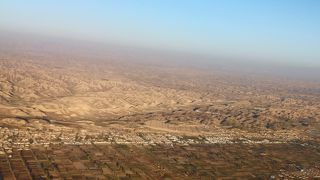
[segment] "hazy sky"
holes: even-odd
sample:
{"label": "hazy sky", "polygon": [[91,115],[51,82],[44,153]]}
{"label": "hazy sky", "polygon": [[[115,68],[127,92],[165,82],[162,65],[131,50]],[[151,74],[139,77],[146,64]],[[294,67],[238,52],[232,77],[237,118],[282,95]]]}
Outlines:
{"label": "hazy sky", "polygon": [[320,0],[112,0],[5,0],[0,0],[0,29],[18,32],[29,32],[82,39],[125,44],[139,46],[192,52],[226,57],[283,63],[297,65],[320,66]]}

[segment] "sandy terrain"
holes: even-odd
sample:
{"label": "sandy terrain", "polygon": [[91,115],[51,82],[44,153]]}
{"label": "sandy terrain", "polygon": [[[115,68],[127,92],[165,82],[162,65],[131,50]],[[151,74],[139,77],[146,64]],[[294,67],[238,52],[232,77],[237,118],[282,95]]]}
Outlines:
{"label": "sandy terrain", "polygon": [[[141,148],[138,154],[151,148],[152,153],[157,153],[159,147],[186,146],[186,154],[180,148],[169,150],[177,159],[172,167],[173,171],[169,171],[172,162],[163,155],[161,159],[168,177],[172,177],[175,172],[179,172],[179,176],[202,177],[227,177],[228,173],[234,177],[260,177],[254,169],[256,161],[253,157],[256,152],[260,152],[260,147],[268,147],[268,153],[265,163],[268,167],[277,161],[277,166],[269,168],[258,167],[262,177],[319,177],[319,164],[299,159],[293,162],[294,169],[288,168],[287,160],[293,157],[278,157],[284,153],[283,147],[291,147],[290,151],[297,154],[304,148],[313,153],[305,156],[309,159],[319,159],[319,153],[315,149],[319,148],[320,130],[320,83],[316,81],[280,78],[235,72],[222,71],[218,68],[209,69],[153,61],[148,62],[130,59],[130,54],[121,55],[108,51],[104,53],[70,49],[61,47],[46,47],[38,44],[21,45],[23,49],[13,46],[0,44],[0,157],[3,163],[0,167],[0,173],[19,179],[19,170],[23,167],[18,164],[38,155],[31,154],[47,152],[46,156],[52,171],[44,168],[41,176],[46,178],[55,177],[85,176],[92,177],[131,177],[135,171],[137,177],[154,178],[159,172],[155,170],[149,175],[145,169],[136,169],[124,170],[126,165],[117,164],[119,160],[108,160],[111,165],[117,163],[113,169],[98,161],[90,161],[97,156],[89,154],[97,144],[110,145],[110,149],[128,144],[133,148],[127,156],[135,156],[134,148]],[[55,150],[62,158],[60,147],[84,151],[82,146],[89,149],[86,158],[69,156],[68,164],[53,161],[50,154]],[[245,170],[239,172],[235,170],[228,172],[220,169],[225,166],[235,168],[236,164],[232,163],[233,158],[237,159],[236,153],[238,146],[247,149],[248,153],[241,151],[243,157],[249,157]],[[198,163],[200,169],[193,171],[185,160],[194,155],[193,145],[203,152]],[[229,145],[233,152],[223,154],[223,159],[209,155],[211,151],[225,151]],[[30,170],[32,163],[42,163],[35,159],[30,165],[26,164],[22,175],[29,178],[34,176]],[[68,175],[61,169],[53,167],[55,163],[62,167],[76,168],[77,170]],[[225,160],[221,165],[207,162],[207,158]],[[152,167],[155,160],[147,156],[148,167]],[[303,174],[299,163],[304,163],[308,173]],[[93,166],[97,167],[99,172],[86,172]],[[8,169],[7,163],[13,163],[13,167]],[[117,148],[117,152],[122,159],[121,151]],[[202,176],[201,171],[209,173]],[[139,162],[144,163],[143,157]],[[217,170],[215,175],[212,169]]]}

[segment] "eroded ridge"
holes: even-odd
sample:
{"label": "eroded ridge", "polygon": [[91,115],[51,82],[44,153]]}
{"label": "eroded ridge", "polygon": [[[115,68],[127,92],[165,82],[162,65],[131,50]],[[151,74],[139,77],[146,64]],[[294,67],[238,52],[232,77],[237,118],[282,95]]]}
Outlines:
{"label": "eroded ridge", "polygon": [[205,71],[193,68],[181,67],[168,67],[109,61],[98,61],[90,64],[87,59],[75,56],[61,56],[2,53],[0,64],[0,178],[11,179],[109,179],[127,178],[134,179],[164,179],[235,178],[252,179],[263,178],[319,178],[319,153],[320,126],[319,83],[235,75],[227,75],[218,71]]}

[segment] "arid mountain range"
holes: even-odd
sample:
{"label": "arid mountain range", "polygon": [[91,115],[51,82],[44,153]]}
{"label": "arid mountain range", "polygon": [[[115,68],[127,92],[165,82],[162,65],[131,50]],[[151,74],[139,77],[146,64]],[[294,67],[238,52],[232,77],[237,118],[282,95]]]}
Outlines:
{"label": "arid mountain range", "polygon": [[[270,73],[243,70],[239,69],[234,71],[230,62],[219,61],[215,64],[195,66],[187,61],[191,57],[150,50],[145,53],[140,49],[94,45],[82,45],[76,41],[55,40],[42,38],[27,38],[22,35],[8,38],[3,36],[0,46],[0,131],[2,135],[0,152],[5,155],[0,166],[0,174],[13,179],[25,176],[30,178],[43,177],[50,179],[54,177],[64,178],[74,176],[98,177],[97,172],[100,178],[113,177],[130,177],[134,174],[138,177],[153,179],[161,174],[172,178],[175,172],[182,176],[186,173],[194,178],[205,177],[243,177],[257,178],[254,169],[256,161],[252,152],[258,152],[262,157],[266,156],[261,149],[266,148],[267,153],[264,163],[271,168],[267,171],[261,167],[262,178],[270,178],[270,173],[277,177],[300,177],[298,164],[304,163],[306,171],[311,172],[302,177],[315,177],[320,171],[317,162],[320,153],[316,150],[319,146],[320,132],[320,81],[315,78],[309,79],[298,79],[294,77],[277,75]],[[163,169],[164,174],[157,170],[135,169],[130,168],[130,174],[125,170],[126,164],[122,166],[123,152],[138,153],[127,155],[131,158],[141,156],[141,145],[148,145],[146,151],[161,154],[162,167],[170,167],[171,161],[167,159],[161,149],[168,149],[167,153],[176,154],[174,170]],[[29,165],[17,165],[16,168],[26,167],[21,176],[14,165],[7,170],[2,170],[14,162],[6,157],[13,157],[27,163],[29,157],[38,157],[37,153],[44,153],[49,163],[47,168],[39,161],[42,170],[31,171]],[[307,159],[313,159],[315,163],[306,162],[302,159],[297,160],[293,170],[286,166],[287,159],[293,161],[291,157],[281,159],[279,154],[284,155],[283,147],[290,147],[291,152],[297,154],[304,148],[312,153]],[[232,159],[237,157],[235,152],[239,146],[249,151],[241,151],[243,157],[247,157],[247,168],[239,173]],[[100,162],[102,156],[109,147],[120,159],[115,160],[110,156],[113,168]],[[191,157],[199,159],[198,170],[189,169],[184,160]],[[220,165],[209,163],[205,159],[225,161],[223,166],[235,168],[229,171],[219,169]],[[51,156],[57,152],[59,154],[53,158],[70,158],[71,165],[62,164],[63,161],[53,161]],[[75,151],[79,156],[71,155],[62,155],[60,148]],[[64,173],[61,167],[77,168],[72,174]],[[155,159],[150,159],[153,155],[148,154],[148,159],[139,159],[135,161],[152,163]],[[213,158],[210,153],[222,150],[224,154]],[[118,145],[104,147],[98,152],[99,143]],[[99,169],[95,173],[87,171],[91,165]],[[230,146],[232,153],[227,154],[228,144],[235,144]],[[277,167],[271,165],[273,161],[278,161]],[[198,150],[204,154],[193,156]],[[210,174],[201,176],[200,170]],[[204,63],[203,58],[199,57],[199,63]],[[177,149],[169,149],[176,144]],[[122,146],[130,143],[128,148]]]}
{"label": "arid mountain range", "polygon": [[[12,49],[8,47],[2,47],[0,72],[1,88],[0,96],[1,108],[1,117],[9,121],[15,120],[22,121],[42,120],[47,121],[69,121],[73,122],[78,120],[99,121],[106,121],[124,117],[128,118],[134,115],[155,115],[160,113],[169,113],[173,117],[178,116],[174,121],[188,121],[183,117],[197,116],[197,112],[207,112],[196,119],[190,118],[200,124],[213,124],[217,126],[229,126],[233,128],[248,129],[256,128],[269,129],[309,129],[319,124],[319,82],[267,77],[259,75],[221,72],[215,68],[209,69],[193,68],[182,64],[179,66],[174,63],[167,65],[161,62],[153,61],[147,65],[140,61],[128,60],[131,55],[119,54],[119,60],[105,56],[95,58],[95,52],[85,54],[71,46],[67,46],[66,50],[49,53],[45,54],[47,48],[62,48],[56,44],[45,44],[38,50],[39,44],[29,43],[25,52],[19,54],[20,48]],[[76,50],[80,52],[78,56],[74,55]]]}

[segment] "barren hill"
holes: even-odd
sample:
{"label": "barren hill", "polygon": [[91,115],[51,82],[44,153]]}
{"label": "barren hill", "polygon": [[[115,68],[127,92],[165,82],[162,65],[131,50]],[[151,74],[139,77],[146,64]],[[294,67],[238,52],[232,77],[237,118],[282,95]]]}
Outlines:
{"label": "barren hill", "polygon": [[[209,133],[215,128],[229,128],[250,131],[264,130],[268,131],[289,130],[300,132],[307,131],[306,135],[313,134],[318,134],[316,130],[319,125],[319,82],[268,77],[229,71],[221,71],[217,68],[205,69],[175,62],[169,64],[167,55],[162,57],[167,60],[163,63],[154,59],[161,59],[161,53],[156,54],[157,58],[153,59],[150,53],[146,56],[123,49],[98,48],[89,46],[81,46],[70,43],[66,45],[60,42],[30,40],[22,39],[20,47],[3,41],[1,45],[0,68],[0,112],[1,123],[7,126],[21,127],[21,123],[30,125],[34,122],[58,124],[70,127],[87,127],[80,124],[90,124],[90,128],[129,128],[145,127],[157,131],[173,131],[186,133],[190,132]],[[146,58],[152,59],[147,64]]]}

